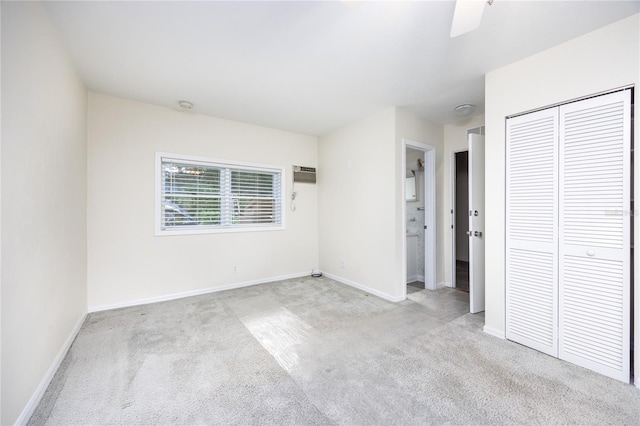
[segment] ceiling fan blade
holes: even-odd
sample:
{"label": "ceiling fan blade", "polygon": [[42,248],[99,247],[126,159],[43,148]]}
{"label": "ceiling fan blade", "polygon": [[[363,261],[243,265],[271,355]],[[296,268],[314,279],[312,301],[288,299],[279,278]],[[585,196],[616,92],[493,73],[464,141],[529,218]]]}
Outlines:
{"label": "ceiling fan blade", "polygon": [[476,29],[480,24],[486,1],[487,0],[457,0],[456,3],[451,29],[450,37],[453,38]]}

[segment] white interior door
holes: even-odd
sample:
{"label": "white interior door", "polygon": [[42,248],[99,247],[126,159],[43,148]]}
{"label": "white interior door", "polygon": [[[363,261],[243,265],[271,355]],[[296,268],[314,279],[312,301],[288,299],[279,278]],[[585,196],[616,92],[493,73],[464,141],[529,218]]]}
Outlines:
{"label": "white interior door", "polygon": [[471,133],[468,137],[469,151],[469,222],[469,275],[470,309],[471,314],[485,311],[485,285],[484,281],[485,271],[485,237],[484,233],[485,217],[485,187],[484,183],[485,175],[485,151],[484,136]]}
{"label": "white interior door", "polygon": [[630,120],[630,91],[626,90],[560,106],[560,158],[559,289],[559,357],[622,381],[629,382],[630,360]]}
{"label": "white interior door", "polygon": [[436,270],[436,193],[436,172],[435,149],[428,145],[422,145],[426,147],[424,157],[425,162],[424,185],[425,213],[424,238],[424,246],[425,250],[424,263],[425,288],[433,290],[437,289]]}
{"label": "white interior door", "polygon": [[558,357],[557,326],[558,271],[557,267],[558,239],[557,235],[558,187],[557,179],[558,147],[558,108],[551,108],[513,118],[507,119],[506,164],[506,338],[553,356]]}
{"label": "white interior door", "polygon": [[513,118],[507,119],[506,230],[506,338],[625,382],[630,379],[630,287],[631,189],[630,120],[631,102],[630,91],[626,90],[570,103]]}

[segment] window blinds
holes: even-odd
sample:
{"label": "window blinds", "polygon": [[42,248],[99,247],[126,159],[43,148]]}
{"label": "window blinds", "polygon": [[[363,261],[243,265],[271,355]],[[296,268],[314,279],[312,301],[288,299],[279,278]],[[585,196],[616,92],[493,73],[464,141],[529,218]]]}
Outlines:
{"label": "window blinds", "polygon": [[161,230],[207,228],[222,229],[278,226],[282,225],[282,171],[278,169],[273,170],[222,164],[201,162],[162,157],[161,164]]}

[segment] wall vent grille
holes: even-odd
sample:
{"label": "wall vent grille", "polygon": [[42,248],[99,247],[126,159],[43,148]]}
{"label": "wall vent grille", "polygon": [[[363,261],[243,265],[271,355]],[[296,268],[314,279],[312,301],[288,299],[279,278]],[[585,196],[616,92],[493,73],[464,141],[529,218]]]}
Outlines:
{"label": "wall vent grille", "polygon": [[316,168],[312,167],[295,166],[294,164],[293,169],[293,181],[296,183],[307,183],[316,184]]}

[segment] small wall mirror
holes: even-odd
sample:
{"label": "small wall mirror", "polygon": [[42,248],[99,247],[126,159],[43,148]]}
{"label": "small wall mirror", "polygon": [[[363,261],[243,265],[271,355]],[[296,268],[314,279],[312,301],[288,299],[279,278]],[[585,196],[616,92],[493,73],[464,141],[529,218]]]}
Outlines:
{"label": "small wall mirror", "polygon": [[416,180],[415,176],[411,176],[413,177],[407,177],[406,180],[406,201],[416,201],[417,199],[416,188]]}

